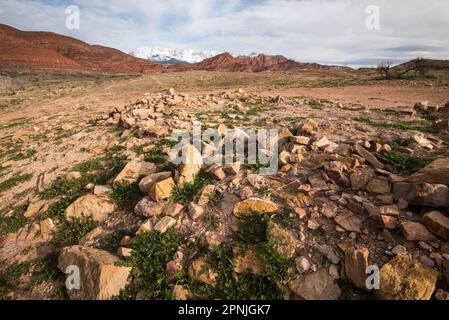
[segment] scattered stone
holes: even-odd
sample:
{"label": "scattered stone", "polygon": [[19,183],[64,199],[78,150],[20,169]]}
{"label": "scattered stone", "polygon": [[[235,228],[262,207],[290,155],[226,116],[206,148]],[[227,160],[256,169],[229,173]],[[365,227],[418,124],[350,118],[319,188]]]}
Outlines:
{"label": "scattered stone", "polygon": [[314,120],[308,119],[307,118],[298,128],[298,133],[303,133],[307,134],[312,135],[316,134],[318,130],[319,130],[318,125]]}

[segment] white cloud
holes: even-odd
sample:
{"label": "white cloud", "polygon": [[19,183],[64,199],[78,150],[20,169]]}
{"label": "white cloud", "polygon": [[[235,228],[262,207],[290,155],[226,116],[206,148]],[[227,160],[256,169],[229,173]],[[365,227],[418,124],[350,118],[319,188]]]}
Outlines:
{"label": "white cloud", "polygon": [[[81,30],[71,31],[65,29],[65,7],[58,1],[53,5],[27,0],[2,0],[1,22],[26,30],[46,30],[73,36],[87,42],[106,45],[129,51],[135,47],[150,45],[177,47],[189,47],[241,53],[262,52],[273,54],[282,54],[300,61],[315,61],[323,63],[360,64],[371,63],[382,58],[389,58],[400,61],[410,59],[418,55],[437,58],[449,58],[449,0],[422,1],[418,0],[372,0],[368,1],[344,0],[277,0],[255,1],[233,0],[228,1],[210,0],[193,0],[189,1],[167,0],[163,1],[151,0],[74,0],[73,3],[81,7]],[[377,5],[380,9],[381,31],[368,30],[365,25],[367,15],[365,11],[368,5]]]}

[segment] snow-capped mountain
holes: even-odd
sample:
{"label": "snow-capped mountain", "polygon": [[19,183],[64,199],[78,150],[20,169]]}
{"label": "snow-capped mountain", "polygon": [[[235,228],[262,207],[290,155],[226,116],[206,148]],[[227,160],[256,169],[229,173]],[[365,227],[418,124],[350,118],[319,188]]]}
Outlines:
{"label": "snow-capped mountain", "polygon": [[150,60],[154,62],[166,64],[186,63],[195,63],[203,61],[205,59],[210,58],[220,53],[218,52],[207,50],[185,49],[175,49],[156,47],[140,47],[129,53],[136,57]]}

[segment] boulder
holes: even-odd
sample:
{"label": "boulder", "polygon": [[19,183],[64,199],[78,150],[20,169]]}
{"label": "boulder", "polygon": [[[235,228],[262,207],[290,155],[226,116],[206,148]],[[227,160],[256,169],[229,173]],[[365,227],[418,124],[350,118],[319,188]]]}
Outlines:
{"label": "boulder", "polygon": [[256,198],[251,198],[244,200],[237,203],[234,206],[233,212],[235,216],[239,217],[254,214],[262,214],[266,213],[271,214],[278,212],[278,208],[276,204],[270,201]]}
{"label": "boulder", "polygon": [[406,221],[408,222],[401,222],[400,227],[406,240],[409,241],[436,241],[437,239],[425,226],[419,223],[410,221]]}
{"label": "boulder", "polygon": [[116,206],[111,202],[103,198],[96,196],[92,194],[88,194],[79,198],[68,207],[65,212],[65,217],[69,220],[86,218],[90,217],[96,222],[102,222],[111,214],[116,210]]}
{"label": "boulder", "polygon": [[438,277],[438,272],[430,268],[425,267],[420,263],[407,255],[399,255],[383,266],[380,270],[380,289],[375,291],[376,298],[380,300],[428,300],[432,297]]}
{"label": "boulder", "polygon": [[311,135],[313,135],[317,133],[319,129],[318,125],[315,121],[311,119],[306,119],[298,128],[298,133],[303,133]]}
{"label": "boulder", "polygon": [[335,279],[329,275],[327,268],[323,268],[316,272],[303,276],[298,279],[292,280],[288,284],[289,289],[293,291],[297,296],[305,300],[338,300],[341,294],[341,290],[337,284],[335,283]]}
{"label": "boulder", "polygon": [[345,251],[345,255],[344,266],[345,274],[355,285],[361,289],[366,289],[366,282],[367,276],[366,271],[369,264],[368,261],[369,251],[365,248],[359,248],[351,247]]}
{"label": "boulder", "polygon": [[373,179],[367,184],[366,189],[368,192],[380,194],[388,194],[391,190],[391,186],[387,178],[382,177],[378,177]]}
{"label": "boulder", "polygon": [[434,207],[449,207],[449,188],[445,185],[438,184],[416,183],[399,182],[393,185],[393,194],[396,199],[402,199],[406,201],[411,205],[425,206]]}
{"label": "boulder", "polygon": [[434,161],[430,164],[419,171],[411,175],[407,180],[408,182],[419,183],[437,184],[441,184],[449,186],[449,158],[441,158],[443,159],[438,159]]}
{"label": "boulder", "polygon": [[433,211],[424,215],[424,223],[425,225],[431,232],[447,241],[449,241],[449,218],[445,215],[438,211]]}
{"label": "boulder", "polygon": [[75,289],[67,290],[71,300],[106,300],[111,299],[119,294],[121,289],[126,286],[128,277],[131,271],[130,267],[116,265],[122,260],[106,251],[87,247],[77,246],[62,248],[59,258],[58,266],[61,271],[65,272],[70,265],[79,268],[80,282],[80,286],[79,290]]}

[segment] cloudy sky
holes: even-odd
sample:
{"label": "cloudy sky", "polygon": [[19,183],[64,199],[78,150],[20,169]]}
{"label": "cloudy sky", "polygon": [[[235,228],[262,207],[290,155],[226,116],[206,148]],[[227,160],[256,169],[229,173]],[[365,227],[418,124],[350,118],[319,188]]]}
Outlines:
{"label": "cloudy sky", "polygon": [[[419,56],[449,59],[449,0],[285,0],[70,0],[0,0],[0,22],[23,30],[50,31],[75,37],[92,44],[99,44],[117,48],[127,52],[139,46],[158,46],[174,48],[191,48],[230,52],[236,54],[248,54],[254,52],[272,54],[281,54],[299,61],[357,66],[374,65],[381,59],[391,59],[397,63]],[[74,4],[80,8],[80,30],[70,30],[66,28],[66,7]]]}

